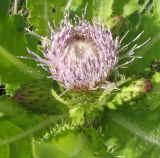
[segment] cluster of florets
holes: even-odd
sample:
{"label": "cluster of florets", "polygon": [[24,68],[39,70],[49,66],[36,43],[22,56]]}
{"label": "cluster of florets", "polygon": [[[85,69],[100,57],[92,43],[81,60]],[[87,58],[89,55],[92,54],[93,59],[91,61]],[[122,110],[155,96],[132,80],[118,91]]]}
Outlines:
{"label": "cluster of florets", "polygon": [[[100,23],[94,16],[92,24],[83,18],[75,17],[75,25],[71,24],[69,18],[69,14],[67,14],[62,21],[59,29],[54,29],[49,25],[51,32],[51,36],[49,40],[41,36],[44,50],[43,54],[43,58],[28,50],[29,53],[33,56],[35,60],[41,63],[41,66],[48,70],[51,74],[51,78],[58,81],[63,85],[65,89],[70,90],[92,90],[108,83],[107,79],[112,71],[117,67],[124,66],[135,59],[137,57],[133,56],[135,50],[145,44],[145,43],[139,46],[135,45],[125,54],[119,58],[119,53],[124,50],[128,48],[129,45],[139,38],[142,33],[138,35],[135,39],[126,45],[121,48],[121,43],[127,33],[120,39],[119,38],[113,39],[112,34],[109,28],[107,30],[102,23]],[[125,59],[126,58],[130,58],[129,61],[121,65],[117,64],[119,60]],[[30,33],[34,34],[33,32]]]}

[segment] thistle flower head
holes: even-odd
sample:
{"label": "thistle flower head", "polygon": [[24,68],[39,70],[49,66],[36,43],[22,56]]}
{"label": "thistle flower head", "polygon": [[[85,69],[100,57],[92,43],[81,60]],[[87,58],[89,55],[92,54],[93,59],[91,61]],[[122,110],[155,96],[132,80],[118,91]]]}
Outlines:
{"label": "thistle flower head", "polygon": [[[66,89],[73,90],[91,90],[97,87],[101,87],[101,85],[105,84],[112,70],[116,68],[119,58],[118,56],[119,52],[128,47],[128,45],[136,40],[140,35],[127,45],[121,48],[120,46],[123,38],[119,41],[117,37],[114,41],[110,29],[106,30],[106,29],[102,23],[98,22],[94,16],[92,24],[83,18],[75,17],[75,25],[71,24],[67,13],[62,21],[59,29],[53,30],[51,26],[49,25],[51,32],[51,36],[49,40],[41,36],[43,42],[44,52],[43,51],[44,59],[34,53],[28,50],[29,53],[45,68],[51,73],[51,77],[55,80],[59,81]],[[131,58],[132,61],[135,57],[132,56],[134,52],[139,46],[135,45],[128,53],[121,57],[122,59],[127,58]],[[121,66],[123,66],[130,62],[127,62]]]}

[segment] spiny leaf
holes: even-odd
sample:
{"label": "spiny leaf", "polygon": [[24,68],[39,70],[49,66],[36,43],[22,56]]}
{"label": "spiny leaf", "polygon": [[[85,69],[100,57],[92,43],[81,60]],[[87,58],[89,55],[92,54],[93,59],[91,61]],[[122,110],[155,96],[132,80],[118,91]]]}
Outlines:
{"label": "spiny leaf", "polygon": [[[45,138],[39,142],[40,141],[34,141],[34,153],[35,157],[43,158],[44,156],[47,158],[52,158],[56,157],[67,158],[71,157],[74,158],[86,158],[84,157],[91,158],[97,158],[110,157],[112,156],[105,151],[105,146],[103,143],[101,134],[96,131],[97,130],[91,129],[85,129],[84,132],[79,130],[75,130],[71,131],[71,130],[65,132],[61,134],[56,136],[57,137],[52,137],[52,136],[45,139]],[[66,147],[67,145],[67,149]]]}

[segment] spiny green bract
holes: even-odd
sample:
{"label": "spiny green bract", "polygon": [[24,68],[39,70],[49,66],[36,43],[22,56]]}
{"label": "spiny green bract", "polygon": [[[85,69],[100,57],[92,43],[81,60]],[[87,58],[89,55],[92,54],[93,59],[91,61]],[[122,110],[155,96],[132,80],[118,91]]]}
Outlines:
{"label": "spiny green bract", "polygon": [[22,85],[20,88],[16,90],[12,98],[12,99],[17,101],[18,102],[20,106],[24,107],[29,110],[35,113],[48,114],[58,114],[63,113],[67,111],[67,107],[62,103],[57,101],[51,94],[52,84],[50,81],[51,80],[43,79],[39,79],[41,80],[36,80],[32,82]]}

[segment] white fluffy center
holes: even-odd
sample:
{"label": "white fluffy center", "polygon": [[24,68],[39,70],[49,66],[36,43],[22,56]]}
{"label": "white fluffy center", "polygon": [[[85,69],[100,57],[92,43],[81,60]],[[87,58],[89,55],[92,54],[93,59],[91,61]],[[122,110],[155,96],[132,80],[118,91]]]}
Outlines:
{"label": "white fluffy center", "polygon": [[91,42],[81,41],[75,41],[69,45],[68,48],[68,54],[72,59],[78,61],[76,60],[81,60],[81,61],[85,60],[89,58],[91,59],[91,58],[96,56],[97,54],[97,53],[92,43]]}

